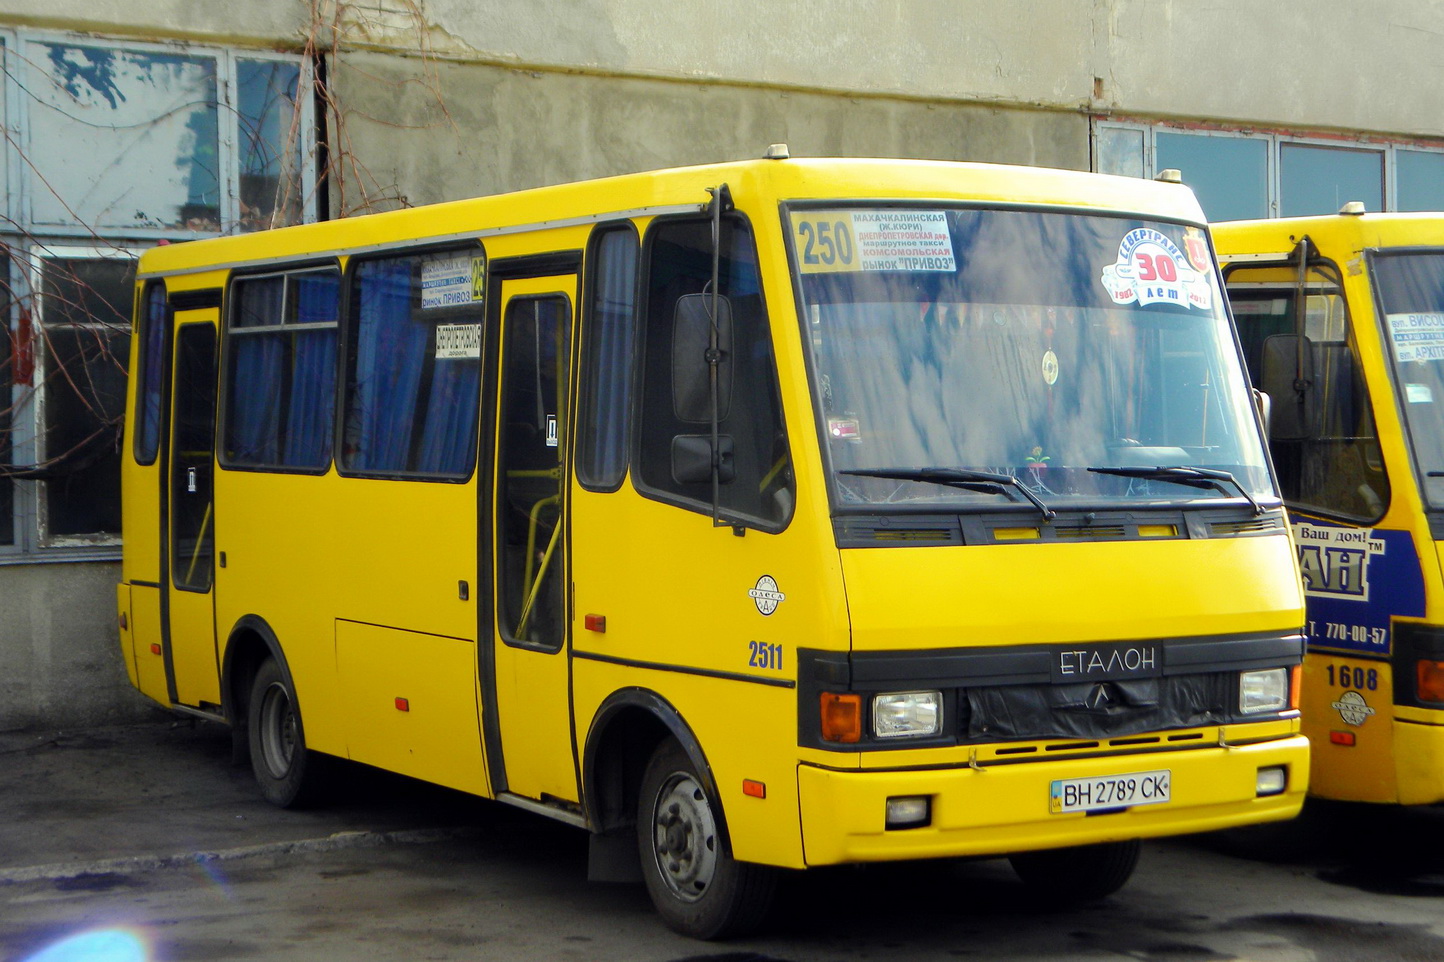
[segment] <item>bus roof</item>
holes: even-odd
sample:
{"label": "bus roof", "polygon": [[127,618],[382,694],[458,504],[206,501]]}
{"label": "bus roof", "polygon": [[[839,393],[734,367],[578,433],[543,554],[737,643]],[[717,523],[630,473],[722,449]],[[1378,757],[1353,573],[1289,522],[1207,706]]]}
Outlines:
{"label": "bus roof", "polygon": [[1444,247],[1444,212],[1391,212],[1358,214],[1348,213],[1306,217],[1266,219],[1213,223],[1211,228],[1220,261],[1227,263],[1245,258],[1257,261],[1286,260],[1302,237],[1309,236],[1315,245],[1328,249],[1358,252],[1366,249],[1429,246]]}
{"label": "bus roof", "polygon": [[870,159],[760,159],[740,162],[649,171],[239,235],[166,245],[149,250],[141,258],[140,275],[153,276],[392,245],[402,239],[419,242],[448,240],[493,231],[558,227],[613,219],[628,215],[700,208],[710,199],[704,188],[726,182],[737,202],[849,199],[962,201],[1025,206],[1060,206],[1203,224],[1203,214],[1191,190],[1181,185],[1059,169],[935,161]]}

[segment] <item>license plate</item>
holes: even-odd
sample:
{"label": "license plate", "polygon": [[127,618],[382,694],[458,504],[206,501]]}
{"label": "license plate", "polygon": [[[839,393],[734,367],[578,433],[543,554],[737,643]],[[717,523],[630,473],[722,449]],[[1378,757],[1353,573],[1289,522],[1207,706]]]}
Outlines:
{"label": "license plate", "polygon": [[1055,814],[1098,811],[1125,808],[1140,805],[1170,802],[1171,772],[1167,770],[1158,770],[1099,777],[1055,780],[1050,784],[1050,811]]}

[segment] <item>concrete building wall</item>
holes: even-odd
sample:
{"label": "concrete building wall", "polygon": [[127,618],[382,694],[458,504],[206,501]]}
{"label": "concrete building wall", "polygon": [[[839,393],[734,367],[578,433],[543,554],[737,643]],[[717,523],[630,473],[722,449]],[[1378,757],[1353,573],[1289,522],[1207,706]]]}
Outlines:
{"label": "concrete building wall", "polygon": [[[414,63],[378,53],[349,54],[334,70],[333,80],[342,109],[340,142],[348,152],[332,190],[336,207],[353,211],[363,199],[388,206],[396,196],[417,204],[639,170],[759,156],[770,142],[787,142],[796,156],[841,155],[960,159],[1086,169],[1089,163],[1087,118],[1081,114],[1010,109],[959,102],[861,98],[742,85],[709,85],[624,77],[596,76],[444,62],[432,66],[433,86],[410,84]],[[397,117],[425,129],[424,136],[398,137]]]}
{"label": "concrete building wall", "polygon": [[111,562],[0,566],[0,731],[35,726],[74,728],[132,720],[153,711],[153,705],[130,686],[119,647],[114,596],[120,566]]}
{"label": "concrete building wall", "polygon": [[1435,93],[1444,63],[1444,4],[1436,0],[1381,0],[1367,5],[1341,0],[1262,6],[1251,0],[983,0],[820,0],[807,4],[689,0],[647,5],[629,0],[380,0],[347,8],[347,39],[402,50],[429,50],[439,56],[572,71],[673,78],[936,100],[951,100],[1076,110],[1095,107],[1181,118],[1441,136],[1444,126]]}

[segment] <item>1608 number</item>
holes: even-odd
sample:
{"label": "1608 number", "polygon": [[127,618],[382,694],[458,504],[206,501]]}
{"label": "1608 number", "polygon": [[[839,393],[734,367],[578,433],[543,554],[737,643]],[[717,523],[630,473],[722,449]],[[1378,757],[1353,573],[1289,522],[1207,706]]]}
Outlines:
{"label": "1608 number", "polygon": [[749,641],[750,650],[749,667],[774,670],[781,670],[783,666],[783,646],[779,644],[772,644],[755,641]]}
{"label": "1608 number", "polygon": [[1328,684],[1334,686],[1373,691],[1378,689],[1378,670],[1373,668],[1367,669],[1355,666],[1331,664],[1327,666]]}

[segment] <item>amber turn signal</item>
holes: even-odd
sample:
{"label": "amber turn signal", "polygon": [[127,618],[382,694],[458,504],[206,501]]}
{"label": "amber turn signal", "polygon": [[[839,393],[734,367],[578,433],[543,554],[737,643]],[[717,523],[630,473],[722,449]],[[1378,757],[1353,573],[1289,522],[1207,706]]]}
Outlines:
{"label": "amber turn signal", "polygon": [[844,743],[854,743],[860,741],[862,724],[862,700],[860,695],[823,692],[820,697],[821,719],[821,734],[824,741]]}
{"label": "amber turn signal", "polygon": [[1417,663],[1416,673],[1417,679],[1417,696],[1420,701],[1444,703],[1444,662],[1424,659],[1420,659]]}

